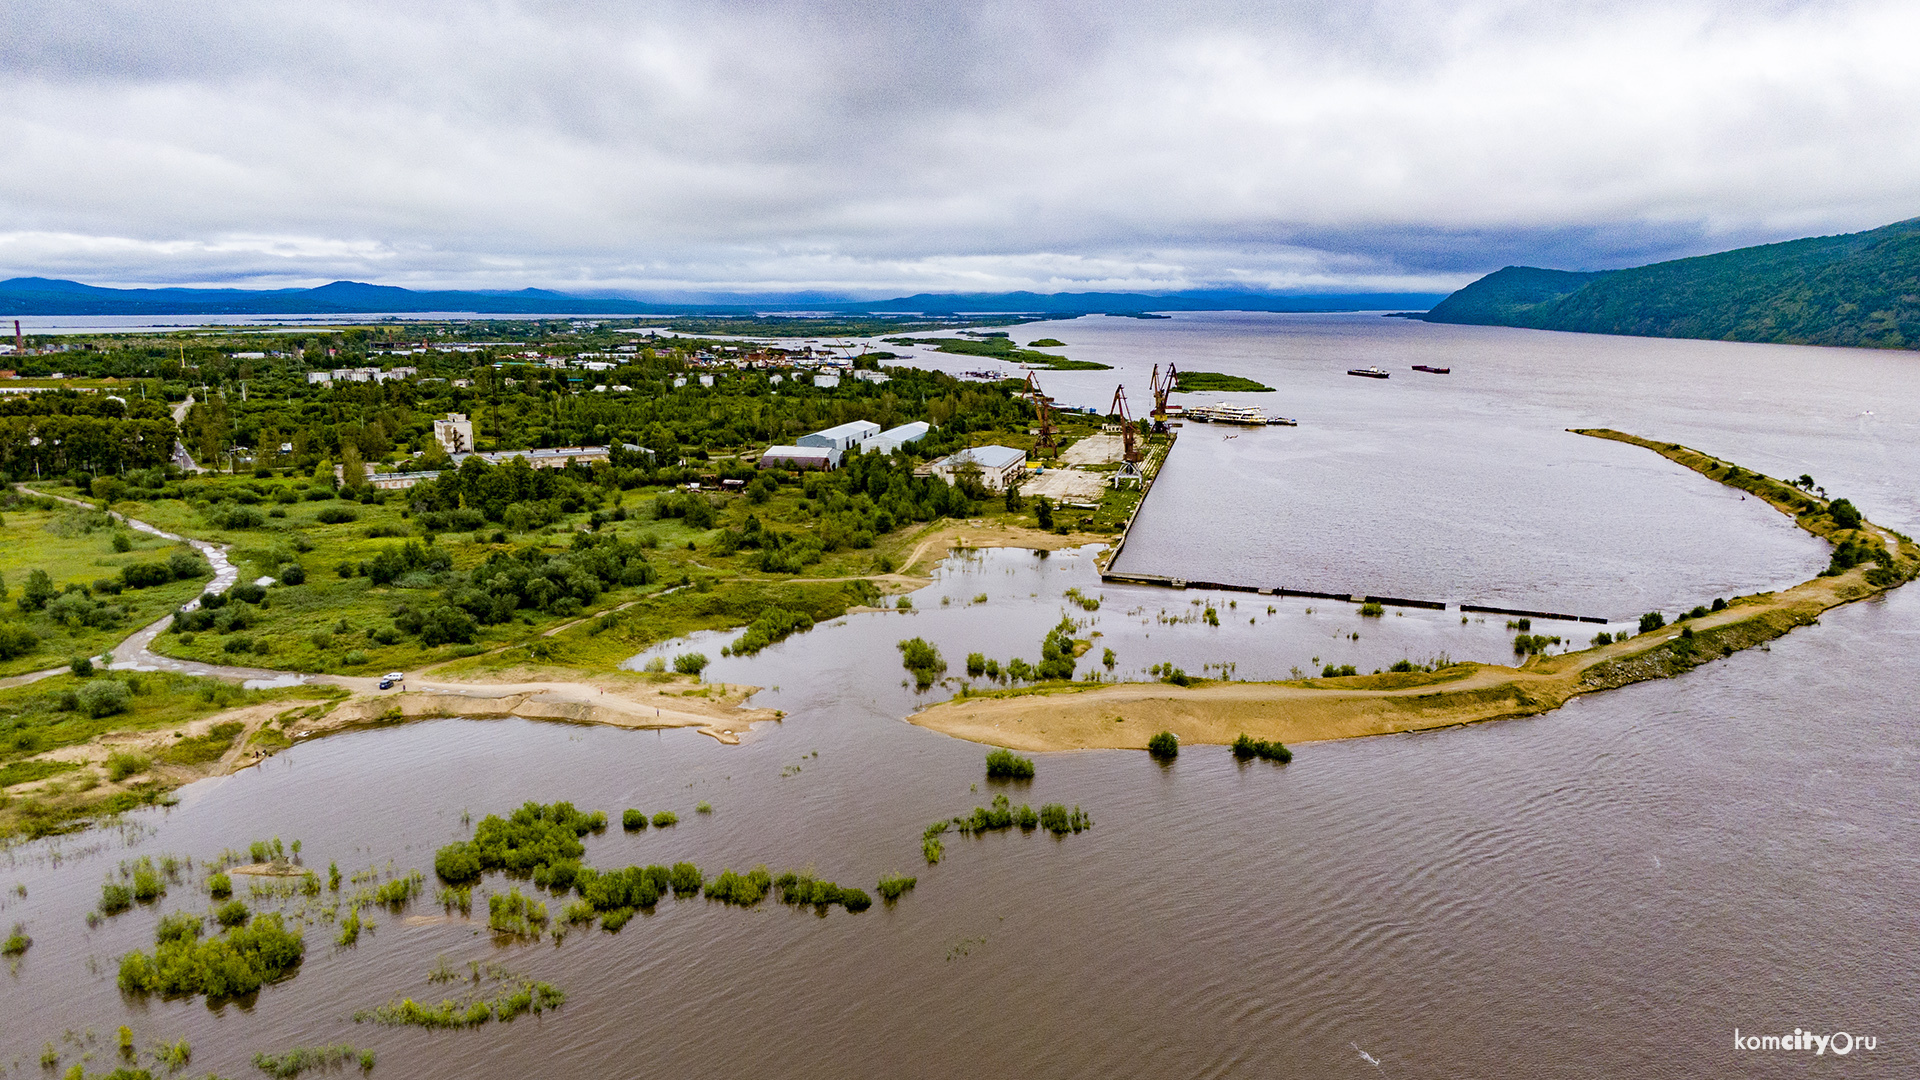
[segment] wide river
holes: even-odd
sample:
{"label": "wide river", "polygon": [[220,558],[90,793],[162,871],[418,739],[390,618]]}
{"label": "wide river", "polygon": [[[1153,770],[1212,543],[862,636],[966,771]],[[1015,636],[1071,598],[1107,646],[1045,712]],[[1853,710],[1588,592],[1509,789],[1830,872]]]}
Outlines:
{"label": "wide river", "polygon": [[[1161,661],[1261,678],[1329,662],[1378,667],[1402,656],[1501,659],[1511,636],[1503,620],[1415,610],[1362,621],[1349,604],[1100,585],[1089,552],[988,552],[949,560],[910,611],[850,616],[747,659],[716,659],[710,677],[768,687],[754,701],[788,713],[731,748],[689,731],[638,732],[521,721],[439,721],[343,734],[299,746],[246,773],[185,788],[181,805],[114,829],[11,848],[0,884],[0,930],[20,921],[36,942],[9,970],[0,1002],[0,1064],[33,1074],[44,1042],[66,1047],[63,1070],[94,1032],[92,1071],[108,1070],[113,1029],[127,1023],[140,1041],[191,1039],[194,1074],[253,1075],[252,1052],[347,1041],[379,1052],[375,1076],[972,1076],[1633,1077],[1920,1075],[1920,823],[1915,722],[1920,593],[1909,588],[1674,680],[1627,687],[1527,721],[1300,747],[1291,766],[1237,766],[1223,749],[1194,746],[1165,768],[1137,752],[1046,753],[1013,801],[1080,804],[1097,823],[1084,835],[952,836],[938,867],[920,860],[921,828],[992,798],[976,747],[901,722],[925,697],[905,686],[894,643],[917,634],[937,644],[956,675],[967,652],[1037,660],[1041,635],[1065,614],[1084,622],[1124,676]],[[1825,562],[1823,549],[1775,512],[1637,449],[1566,435],[1564,428],[1604,425],[1696,446],[1773,475],[1809,474],[1884,525],[1920,527],[1920,358],[1911,355],[1430,326],[1374,316],[1191,316],[1167,320],[1087,319],[1015,328],[1117,369],[1042,375],[1063,403],[1104,405],[1121,380],[1138,408],[1153,363],[1251,376],[1277,392],[1187,400],[1246,400],[1301,425],[1233,433],[1189,424],[1122,557],[1123,569],[1195,578],[1558,610],[1620,620],[1804,579]],[[315,924],[301,973],[245,1004],[123,999],[112,983],[118,955],[149,944],[159,914],[206,901],[191,885],[90,930],[82,917],[121,860],[170,852],[202,859],[264,837],[301,838],[307,863],[430,869],[434,848],[469,833],[461,820],[532,800],[679,812],[676,828],[588,838],[592,866],[693,859],[705,870],[800,867],[867,889],[888,870],[919,875],[905,899],[858,915],[668,900],[618,933],[574,932],[558,945],[497,945],[478,923],[374,915],[374,931],[346,950]],[[350,1016],[399,994],[439,997],[425,976],[437,959],[501,961],[568,991],[559,1012],[466,1032],[376,1028]],[[1877,1041],[1846,1056],[1733,1048],[1741,1034],[1848,1033]],[[717,654],[726,634],[656,649]],[[1069,587],[1103,600],[1095,613],[1062,599]],[[1394,372],[1383,382],[1343,374],[1371,363]],[[1535,623],[1585,641],[1594,625]],[[1211,600],[1221,626],[1194,617]]]}

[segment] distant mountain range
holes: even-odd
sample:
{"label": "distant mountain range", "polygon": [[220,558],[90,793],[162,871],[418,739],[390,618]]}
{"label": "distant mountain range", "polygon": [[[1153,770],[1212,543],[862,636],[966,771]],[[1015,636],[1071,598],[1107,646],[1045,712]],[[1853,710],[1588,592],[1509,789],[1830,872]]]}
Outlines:
{"label": "distant mountain range", "polygon": [[1920,217],[1861,233],[1796,240],[1621,270],[1584,273],[1511,266],[1495,272],[1450,295],[1422,317],[1428,321],[1626,335],[1843,346],[1920,349]]}
{"label": "distant mountain range", "polygon": [[948,315],[967,313],[1113,314],[1213,310],[1312,312],[1429,308],[1440,294],[1378,294],[1286,295],[1224,290],[1198,290],[1159,294],[1127,293],[1069,293],[927,294],[877,301],[729,295],[698,303],[656,303],[628,298],[583,296],[538,289],[511,291],[423,291],[346,281],[309,289],[102,288],[64,280],[30,277],[0,281],[0,316],[216,315],[292,315],[446,313],[549,315],[661,315],[722,314],[736,316],[758,312],[885,313]]}

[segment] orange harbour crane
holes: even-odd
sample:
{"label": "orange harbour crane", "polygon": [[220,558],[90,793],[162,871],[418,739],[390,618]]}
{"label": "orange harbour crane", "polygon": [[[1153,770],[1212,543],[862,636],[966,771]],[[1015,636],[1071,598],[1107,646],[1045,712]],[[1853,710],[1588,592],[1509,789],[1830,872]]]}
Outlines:
{"label": "orange harbour crane", "polygon": [[1144,458],[1141,442],[1129,413],[1123,385],[1117,385],[1109,414],[1117,417],[1123,441],[1122,466],[1113,479],[1116,487],[1129,480],[1139,481],[1143,479],[1141,464]]}
{"label": "orange harbour crane", "polygon": [[1058,450],[1057,434],[1052,421],[1051,398],[1041,390],[1034,374],[1030,369],[1025,384],[1026,393],[1035,408],[1037,420],[1033,450],[1036,458]]}
{"label": "orange harbour crane", "polygon": [[1167,398],[1177,385],[1177,370],[1173,362],[1169,361],[1165,379],[1161,380],[1158,375],[1158,364],[1155,365],[1150,382],[1150,390],[1153,400],[1151,415],[1154,433],[1166,434],[1167,430]]}

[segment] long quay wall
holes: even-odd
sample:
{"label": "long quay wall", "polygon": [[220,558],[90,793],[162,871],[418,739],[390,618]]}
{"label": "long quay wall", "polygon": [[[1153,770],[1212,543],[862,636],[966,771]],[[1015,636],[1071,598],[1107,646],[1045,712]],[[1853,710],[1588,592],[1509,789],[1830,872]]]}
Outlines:
{"label": "long quay wall", "polygon": [[[1364,603],[1442,611],[1448,609],[1445,602],[1384,596],[1352,594],[1174,578],[1165,576],[1107,572],[1101,574],[1102,582],[1186,589],[1220,590],[1278,596],[1314,598],[1359,604]],[[1614,621],[1604,618],[1534,610],[1513,609],[1462,603],[1456,609],[1462,612],[1497,614],[1548,620],[1605,624]]]}

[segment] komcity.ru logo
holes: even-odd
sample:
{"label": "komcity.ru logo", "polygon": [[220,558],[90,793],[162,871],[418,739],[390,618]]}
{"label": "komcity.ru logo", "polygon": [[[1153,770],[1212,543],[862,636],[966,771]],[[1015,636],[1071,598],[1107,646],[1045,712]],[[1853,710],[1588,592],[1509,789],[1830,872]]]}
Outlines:
{"label": "komcity.ru logo", "polygon": [[1855,1037],[1846,1032],[1838,1032],[1828,1035],[1818,1035],[1797,1028],[1789,1035],[1743,1035],[1737,1027],[1734,1034],[1734,1047],[1738,1050],[1764,1050],[1811,1051],[1816,1056],[1822,1056],[1830,1051],[1837,1056],[1845,1056],[1857,1050],[1876,1050],[1877,1038],[1868,1036]]}

